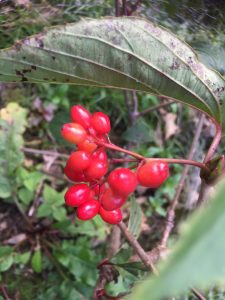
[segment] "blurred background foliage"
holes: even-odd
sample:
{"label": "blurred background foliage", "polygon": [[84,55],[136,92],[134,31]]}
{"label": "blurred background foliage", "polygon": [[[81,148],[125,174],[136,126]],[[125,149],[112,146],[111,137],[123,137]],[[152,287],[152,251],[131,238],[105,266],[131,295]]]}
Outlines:
{"label": "blurred background foliage", "polygon": [[[175,103],[150,113],[146,113],[133,120],[130,114],[133,99],[130,93],[126,94],[122,91],[64,85],[37,84],[0,84],[0,248],[0,299],[29,299],[62,299],[69,300],[90,299],[98,277],[96,265],[107,256],[110,241],[109,237],[112,227],[105,224],[97,217],[92,221],[86,222],[77,221],[72,210],[65,207],[63,197],[66,187],[70,184],[63,175],[63,169],[66,160],[65,155],[74,149],[60,138],[60,125],[69,121],[69,107],[79,102],[92,112],[103,111],[110,116],[112,127],[111,138],[113,142],[136,151],[148,157],[185,157],[190,147],[191,141],[199,115],[188,108]],[[224,1],[183,0],[179,1],[146,1],[142,0],[136,10],[135,1],[127,1],[128,9],[132,13],[158,23],[172,31],[195,48],[203,62],[225,75],[225,45],[224,22],[225,8]],[[71,22],[75,22],[84,17],[98,18],[107,15],[114,15],[114,1],[91,0],[69,1],[41,1],[19,0],[13,1],[1,0],[0,5],[0,48],[9,47],[17,40],[36,33],[49,26]],[[171,176],[160,190],[156,191],[138,188],[135,195],[124,208],[125,221],[129,221],[129,228],[139,239],[145,249],[149,251],[158,243],[162,231],[167,208],[174,195],[182,167],[175,165],[171,168]],[[114,295],[128,291],[134,283],[146,275],[141,263],[132,264],[128,263],[133,256],[132,249],[120,238],[118,252],[114,255],[113,260],[120,275],[114,283],[109,284],[108,291]],[[198,195],[199,181],[198,171],[192,168],[177,212],[177,221],[183,220],[194,207]],[[195,159],[200,161],[214,134],[214,129],[206,119]],[[138,93],[138,110],[141,112],[160,103],[159,99],[155,96]],[[208,299],[225,299],[223,287],[212,287],[208,292]],[[177,227],[169,243],[176,241]],[[194,296],[184,295],[181,300],[194,299]]]}

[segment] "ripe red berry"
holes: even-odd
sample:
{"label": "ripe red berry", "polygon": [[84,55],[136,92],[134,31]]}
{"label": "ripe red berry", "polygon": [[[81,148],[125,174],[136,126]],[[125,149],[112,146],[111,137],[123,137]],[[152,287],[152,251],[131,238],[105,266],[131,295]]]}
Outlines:
{"label": "ripe red berry", "polygon": [[158,160],[159,161],[150,161],[148,162],[137,170],[137,178],[139,183],[143,186],[151,188],[157,188],[166,180],[169,175],[169,168],[168,164],[162,161]]}
{"label": "ripe red berry", "polygon": [[70,156],[67,162],[67,167],[71,170],[76,172],[80,172],[83,171],[88,168],[91,162],[91,158],[89,154],[87,152],[83,151],[74,151]]}
{"label": "ripe red berry", "polygon": [[86,129],[90,127],[92,119],[91,114],[89,111],[82,106],[80,105],[76,105],[71,108],[71,115],[72,121],[81,125]]}
{"label": "ripe red berry", "polygon": [[100,206],[100,203],[98,201],[91,199],[90,199],[83,204],[77,208],[76,212],[77,216],[80,220],[89,220],[96,216],[98,214]]}
{"label": "ripe red berry", "polygon": [[135,189],[137,185],[137,181],[136,174],[130,170],[126,168],[119,168],[114,170],[113,170],[108,177],[108,181],[109,185],[114,192],[114,193],[125,196],[133,192]]}
{"label": "ripe red berry", "polygon": [[73,123],[66,123],[68,124],[64,124],[61,130],[61,134],[64,139],[71,143],[78,144],[82,142],[86,139],[87,135],[87,133],[83,127],[79,124]]}
{"label": "ripe red berry", "polygon": [[75,207],[79,206],[84,203],[89,199],[91,192],[90,188],[85,184],[78,184],[69,188],[64,196],[66,204],[69,206]]}
{"label": "ripe red berry", "polygon": [[81,150],[83,150],[89,153],[93,153],[96,150],[97,146],[97,145],[94,141],[94,140],[92,136],[88,135],[86,139],[81,143],[78,145],[78,149]]}
{"label": "ripe red berry", "polygon": [[84,172],[78,172],[71,170],[68,166],[67,164],[65,168],[64,167],[64,172],[68,179],[72,180],[70,181],[79,182],[86,181],[85,177],[83,173]]}
{"label": "ripe red berry", "polygon": [[85,177],[86,177],[88,181],[94,181],[100,179],[107,173],[108,169],[108,168],[107,164],[98,160],[92,160],[88,168],[84,171]]}
{"label": "ripe red berry", "polygon": [[92,125],[95,131],[99,134],[108,134],[111,129],[110,121],[109,117],[105,114],[101,112],[95,112],[92,117]]}
{"label": "ripe red berry", "polygon": [[126,202],[127,198],[126,196],[121,196],[123,195],[116,194],[109,188],[105,190],[100,200],[102,206],[105,210],[110,211],[114,210],[120,207]]}
{"label": "ripe red berry", "polygon": [[91,155],[92,160],[97,160],[102,162],[107,163],[107,156],[106,152],[102,149],[100,149],[96,151],[92,154],[92,157]]}
{"label": "ripe red berry", "polygon": [[122,213],[120,209],[113,210],[111,211],[107,211],[102,207],[100,207],[99,213],[102,219],[106,222],[110,224],[118,224],[121,220],[122,222]]}

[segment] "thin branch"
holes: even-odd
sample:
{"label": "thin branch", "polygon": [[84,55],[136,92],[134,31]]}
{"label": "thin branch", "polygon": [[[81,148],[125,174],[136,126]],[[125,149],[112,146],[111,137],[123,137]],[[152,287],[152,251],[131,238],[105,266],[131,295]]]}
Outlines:
{"label": "thin branch", "polygon": [[139,117],[151,112],[158,110],[162,108],[170,105],[174,103],[178,103],[175,101],[171,101],[173,100],[166,102],[165,103],[161,103],[161,104],[150,107],[138,113],[137,117]]}
{"label": "thin branch", "polygon": [[199,291],[193,288],[191,290],[194,295],[200,300],[207,300]]}
{"label": "thin branch", "polygon": [[[191,166],[187,165],[184,168],[179,181],[176,192],[175,196],[170,206],[167,214],[166,225],[161,242],[161,246],[163,247],[167,247],[167,245],[168,239],[172,230],[174,226],[175,212],[176,207],[180,197],[181,192],[182,192],[185,181],[190,167]],[[205,114],[201,114],[201,115],[195,134],[190,150],[188,154],[188,160],[194,159],[193,158],[198,144],[199,138],[201,133],[205,118]]]}
{"label": "thin branch", "polygon": [[154,274],[158,274],[158,272],[149,257],[145,251],[134,237],[128,230],[126,226],[123,222],[120,222],[117,226],[120,228],[123,234],[136,253],[140,258],[144,264],[148,269],[150,268]]}
{"label": "thin branch", "polygon": [[46,155],[60,157],[69,158],[69,155],[63,154],[53,151],[44,150],[40,150],[36,149],[23,147],[24,148],[21,148],[22,151],[26,153],[30,153],[38,155]]}
{"label": "thin branch", "polygon": [[122,0],[122,15],[126,16],[127,14],[126,0]]}
{"label": "thin branch", "polygon": [[222,129],[220,124],[216,123],[215,122],[216,132],[216,133],[209,149],[205,157],[204,162],[205,163],[207,163],[212,157],[217,149],[218,146],[221,139],[222,133]]}
{"label": "thin branch", "polygon": [[115,16],[118,17],[119,15],[119,0],[115,0]]}

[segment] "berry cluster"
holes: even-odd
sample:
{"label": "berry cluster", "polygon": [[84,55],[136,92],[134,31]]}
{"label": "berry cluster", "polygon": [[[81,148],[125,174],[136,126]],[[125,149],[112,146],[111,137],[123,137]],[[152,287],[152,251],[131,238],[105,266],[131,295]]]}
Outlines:
{"label": "berry cluster", "polygon": [[[108,145],[112,145],[109,141],[108,134],[111,129],[110,121],[107,115],[101,112],[95,112],[92,116],[90,112],[80,105],[72,106],[71,113],[72,123],[68,123],[63,126],[61,132],[64,139],[77,146],[77,150],[72,153],[67,162],[64,172],[69,179],[77,183],[68,189],[65,195],[65,201],[68,206],[75,207],[77,217],[82,220],[89,220],[99,214],[104,221],[110,224],[118,224],[122,219],[122,213],[120,208],[124,205],[129,195],[135,191],[137,183],[150,188],[157,188],[165,181],[169,174],[169,168],[167,163],[159,160],[141,161],[135,173],[128,168],[119,168],[112,170],[108,175],[109,161],[105,150]],[[115,150],[121,149],[117,145]]]}

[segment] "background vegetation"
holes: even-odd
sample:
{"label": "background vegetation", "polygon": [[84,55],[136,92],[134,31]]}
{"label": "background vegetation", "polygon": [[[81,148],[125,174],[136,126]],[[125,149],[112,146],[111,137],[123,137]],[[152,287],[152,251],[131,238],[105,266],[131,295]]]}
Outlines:
{"label": "background vegetation", "polygon": [[[61,125],[69,120],[69,108],[74,104],[81,103],[93,112],[98,110],[106,112],[110,117],[113,127],[111,138],[115,143],[129,148],[149,157],[185,157],[190,147],[192,137],[199,119],[199,114],[176,103],[158,109],[159,99],[154,96],[138,93],[138,112],[144,112],[134,119],[132,115],[133,95],[119,91],[66,85],[36,84],[0,84],[0,99],[1,103],[0,118],[0,240],[0,299],[50,299],[90,299],[98,278],[97,264],[111,252],[112,245],[116,242],[112,260],[117,266],[119,273],[117,281],[108,284],[108,292],[115,295],[128,291],[133,284],[145,275],[145,269],[140,263],[134,264],[132,268],[126,262],[137,260],[132,250],[119,234],[112,242],[110,235],[113,228],[105,224],[97,217],[91,222],[81,222],[76,220],[72,210],[65,207],[63,195],[69,183],[63,175],[66,155],[73,149],[62,140],[59,133]],[[204,62],[225,75],[225,54],[223,25],[225,6],[219,1],[183,1],[142,1],[136,10],[133,1],[128,1],[128,7],[136,15],[144,16],[170,29],[194,47]],[[0,1],[0,48],[7,48],[17,40],[38,32],[46,26],[78,21],[82,17],[98,18],[107,15],[114,15],[114,1],[40,1],[19,0],[15,1]],[[163,229],[167,209],[175,194],[175,188],[179,179],[182,167],[172,166],[170,179],[157,191],[138,189],[135,195],[136,200],[131,198],[124,211],[125,221],[129,221],[129,228],[139,239],[146,251],[150,251],[158,242]],[[177,225],[195,208],[199,185],[199,172],[191,168],[177,211]],[[214,130],[209,121],[205,119],[201,138],[198,143],[196,161],[201,159],[214,134]],[[214,286],[206,292],[208,299],[225,299],[224,286]],[[171,246],[177,238],[178,228],[175,228],[170,239]],[[182,295],[181,299],[196,299],[191,295]],[[150,107],[154,107],[150,113],[144,111]]]}

